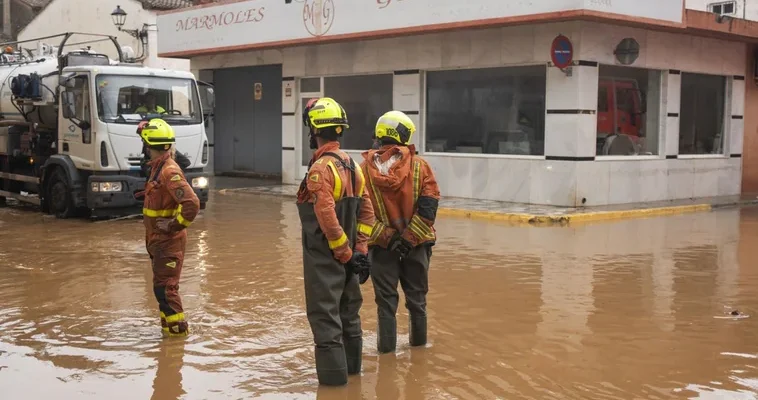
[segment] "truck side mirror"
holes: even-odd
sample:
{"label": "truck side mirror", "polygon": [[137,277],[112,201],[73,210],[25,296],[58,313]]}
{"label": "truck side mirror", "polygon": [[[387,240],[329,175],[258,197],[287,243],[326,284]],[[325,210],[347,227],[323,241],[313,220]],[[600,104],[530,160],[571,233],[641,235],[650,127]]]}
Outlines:
{"label": "truck side mirror", "polygon": [[62,112],[63,117],[67,119],[71,119],[76,117],[75,96],[73,92],[65,91],[61,92]]}
{"label": "truck side mirror", "polygon": [[59,78],[59,83],[58,81],[59,86],[67,88],[73,88],[75,87],[75,83],[74,76],[72,75],[60,75]]}

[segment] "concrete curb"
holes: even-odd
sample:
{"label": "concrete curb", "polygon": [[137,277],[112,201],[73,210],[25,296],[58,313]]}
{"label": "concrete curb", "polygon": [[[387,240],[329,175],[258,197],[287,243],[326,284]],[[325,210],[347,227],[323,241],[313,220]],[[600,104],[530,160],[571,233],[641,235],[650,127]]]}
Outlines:
{"label": "concrete curb", "polygon": [[442,208],[438,209],[438,215],[468,218],[472,219],[502,221],[523,225],[544,226],[578,224],[613,220],[664,216],[700,212],[712,211],[711,204],[698,204],[696,205],[689,205],[641,209],[610,211],[604,211],[564,214],[543,215],[469,210],[460,209]]}
{"label": "concrete curb", "polygon": [[[622,210],[580,212],[565,214],[535,214],[492,211],[484,211],[442,207],[438,209],[438,215],[479,220],[499,221],[522,226],[560,226],[584,224],[603,221],[676,215],[701,212],[707,212],[715,210],[758,205],[758,200],[714,204],[697,204]],[[227,194],[257,195],[295,198],[295,194],[282,192],[252,191],[242,189],[222,189],[218,193]]]}

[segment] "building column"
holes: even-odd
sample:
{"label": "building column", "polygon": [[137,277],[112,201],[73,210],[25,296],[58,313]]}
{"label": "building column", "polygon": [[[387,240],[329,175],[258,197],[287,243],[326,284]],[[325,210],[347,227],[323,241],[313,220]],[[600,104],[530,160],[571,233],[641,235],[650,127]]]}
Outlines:
{"label": "building column", "polygon": [[296,81],[294,77],[282,77],[282,84],[282,166],[282,183],[287,184],[291,184],[295,183],[298,177],[298,168],[296,154],[297,126],[298,120],[296,115],[298,104],[298,92],[296,86]]}
{"label": "building column", "polygon": [[676,70],[663,71],[662,81],[664,86],[664,109],[666,112],[666,120],[665,129],[662,135],[664,153],[667,159],[673,159],[677,158],[679,147],[680,113],[681,95],[681,72]]}
{"label": "building column", "polygon": [[422,118],[420,118],[421,106],[423,99],[423,85],[422,76],[419,70],[404,70],[402,71],[394,71],[393,88],[393,109],[407,114],[417,127],[417,133],[411,138],[411,144],[414,144],[418,152],[423,152],[422,143],[424,143],[425,133],[421,125]]}
{"label": "building column", "polygon": [[545,155],[548,160],[587,161],[594,161],[596,150],[597,123],[596,117],[598,85],[598,62],[577,61],[568,74],[555,67],[548,67],[547,72],[546,102],[545,139]]}
{"label": "building column", "polygon": [[557,206],[577,206],[577,189],[581,180],[596,179],[579,167],[581,163],[594,162],[597,137],[596,119],[598,84],[598,63],[590,61],[577,61],[568,73],[550,65],[547,69],[544,152],[547,162],[535,164],[531,171],[532,176],[530,202],[536,204],[547,204]]}

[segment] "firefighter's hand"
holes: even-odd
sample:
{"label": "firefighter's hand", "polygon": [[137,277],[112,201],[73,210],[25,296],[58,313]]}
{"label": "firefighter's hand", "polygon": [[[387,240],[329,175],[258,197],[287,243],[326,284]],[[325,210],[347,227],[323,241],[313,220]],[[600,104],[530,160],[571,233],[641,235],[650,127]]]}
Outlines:
{"label": "firefighter's hand", "polygon": [[406,258],[412,249],[413,249],[413,245],[405,239],[397,232],[390,241],[388,246],[388,250],[396,252],[400,255],[401,258]]}
{"label": "firefighter's hand", "polygon": [[169,233],[170,231],[170,225],[172,221],[171,219],[167,219],[163,218],[165,219],[158,219],[156,223],[156,226],[158,230],[165,233]]}
{"label": "firefighter's hand", "polygon": [[354,251],[352,257],[346,265],[349,273],[353,273],[357,275],[359,280],[359,284],[364,284],[368,280],[370,273],[370,262],[367,255]]}

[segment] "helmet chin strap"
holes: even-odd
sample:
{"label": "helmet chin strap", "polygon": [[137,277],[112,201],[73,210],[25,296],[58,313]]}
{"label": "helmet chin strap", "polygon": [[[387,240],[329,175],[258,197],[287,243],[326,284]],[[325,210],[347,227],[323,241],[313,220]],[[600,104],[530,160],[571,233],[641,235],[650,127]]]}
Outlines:
{"label": "helmet chin strap", "polygon": [[309,145],[310,149],[314,150],[318,148],[318,146],[315,135],[314,136],[313,132],[310,132],[309,135]]}

